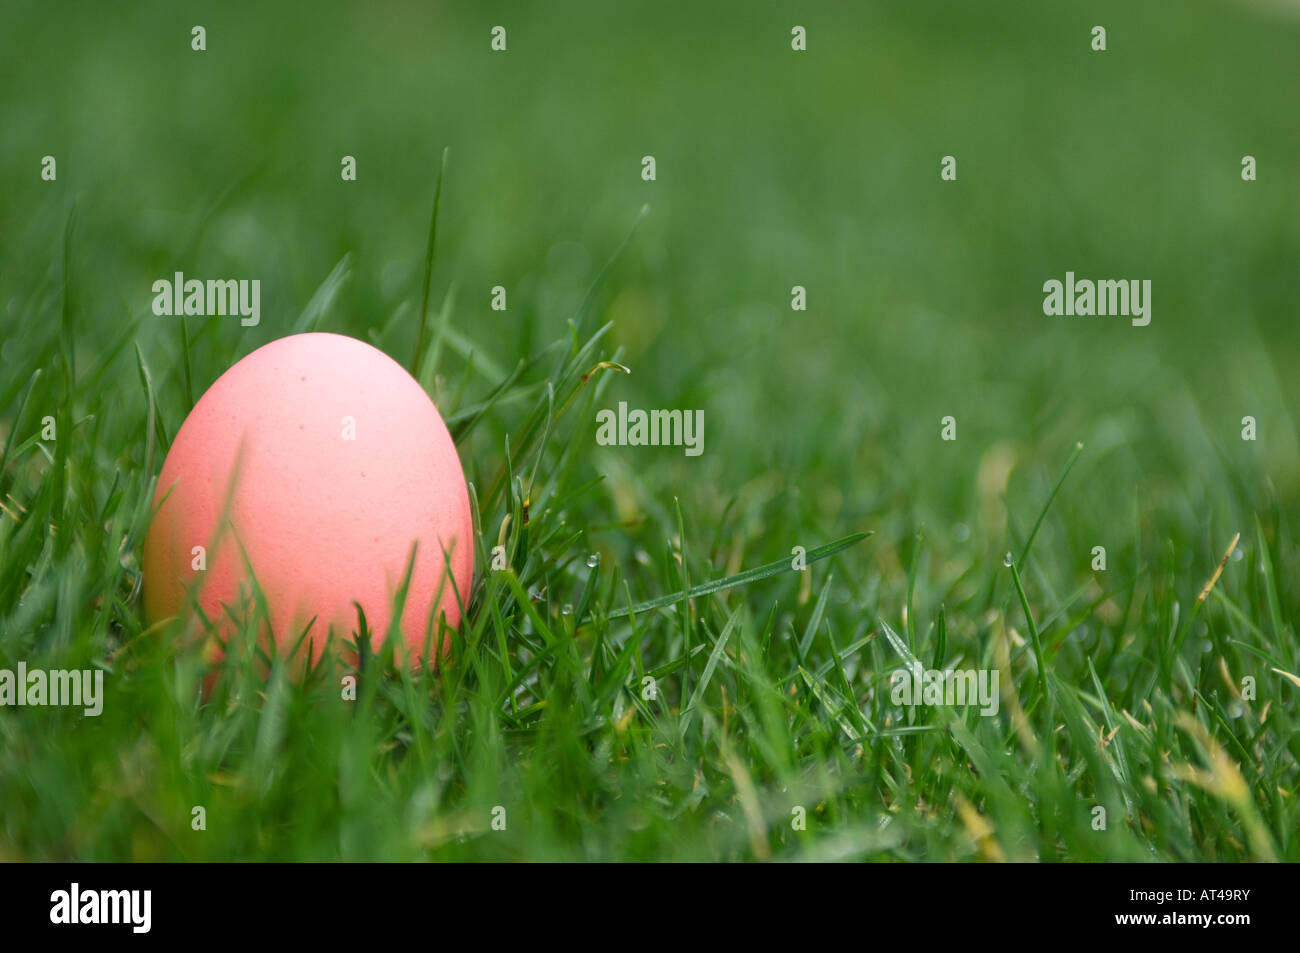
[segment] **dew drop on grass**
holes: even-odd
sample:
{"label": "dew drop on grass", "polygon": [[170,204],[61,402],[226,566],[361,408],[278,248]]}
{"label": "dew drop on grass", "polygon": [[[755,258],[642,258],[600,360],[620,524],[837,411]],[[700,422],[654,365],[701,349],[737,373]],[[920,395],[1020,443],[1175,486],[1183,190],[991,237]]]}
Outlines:
{"label": "dew drop on grass", "polygon": [[572,614],[573,608],[572,604],[564,604],[561,610],[562,615],[567,616]]}
{"label": "dew drop on grass", "polygon": [[1229,718],[1234,719],[1240,718],[1244,713],[1244,707],[1241,701],[1233,699],[1228,705],[1226,709]]}
{"label": "dew drop on grass", "polygon": [[963,542],[969,539],[970,535],[970,529],[968,525],[963,523],[958,523],[954,526],[953,533],[957,541]]}
{"label": "dew drop on grass", "polygon": [[592,553],[587,558],[586,565],[591,568],[595,568],[600,563],[600,557],[599,553]]}
{"label": "dew drop on grass", "polygon": [[1234,549],[1232,556],[1232,560],[1235,562],[1240,561],[1244,558],[1244,553],[1242,549],[1238,547]]}
{"label": "dew drop on grass", "polygon": [[1011,567],[1014,563],[1014,559],[1012,554],[1009,550],[1003,557],[1003,565],[1007,567]]}

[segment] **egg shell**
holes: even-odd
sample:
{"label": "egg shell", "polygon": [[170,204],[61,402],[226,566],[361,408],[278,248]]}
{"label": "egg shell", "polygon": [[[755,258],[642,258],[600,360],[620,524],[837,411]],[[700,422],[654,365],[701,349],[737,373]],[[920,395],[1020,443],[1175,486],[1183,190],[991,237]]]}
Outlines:
{"label": "egg shell", "polygon": [[[338,642],[348,642],[359,624],[354,601],[362,606],[375,649],[389,628],[393,604],[415,546],[415,563],[400,622],[408,661],[415,663],[438,632],[435,609],[455,628],[461,616],[456,594],[467,601],[473,574],[472,522],[464,472],[448,429],[430,397],[400,365],[368,343],[334,333],[306,333],[278,339],[256,350],[225,371],[196,404],[176,436],[161,470],[143,556],[145,614],[153,622],[182,613],[191,598],[215,625],[218,644],[223,643],[251,590],[249,567],[266,599],[271,633],[285,655],[314,616],[309,642],[313,663],[320,658],[330,626]],[[206,569],[195,569],[195,546],[206,548]]]}

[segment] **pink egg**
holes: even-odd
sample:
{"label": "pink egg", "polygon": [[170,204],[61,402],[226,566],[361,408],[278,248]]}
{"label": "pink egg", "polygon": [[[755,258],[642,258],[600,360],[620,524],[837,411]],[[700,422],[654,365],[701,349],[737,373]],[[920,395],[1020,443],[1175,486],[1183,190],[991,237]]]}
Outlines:
{"label": "pink egg", "polygon": [[144,543],[144,611],[151,622],[188,612],[187,603],[196,603],[223,641],[246,606],[253,573],[267,603],[271,630],[282,653],[288,653],[311,619],[312,660],[319,659],[331,626],[338,645],[348,642],[358,625],[354,600],[363,608],[374,648],[383,641],[414,544],[416,557],[400,623],[403,639],[415,662],[437,640],[439,612],[453,628],[461,617],[457,596],[468,601],[473,572],[472,526],[466,482],[457,451],[441,415],[419,384],[391,358],[364,342],[337,334],[307,333],[279,339],[254,351],[223,374],[199,400],[177,434],[162,468],[155,497],[156,514]]}

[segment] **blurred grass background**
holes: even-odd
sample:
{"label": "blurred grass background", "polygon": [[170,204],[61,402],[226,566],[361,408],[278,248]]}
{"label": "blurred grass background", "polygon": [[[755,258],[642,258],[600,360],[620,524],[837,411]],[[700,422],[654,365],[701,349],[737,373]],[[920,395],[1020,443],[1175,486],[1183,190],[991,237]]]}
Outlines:
{"label": "blurred grass background", "polygon": [[[152,281],[173,275],[262,279],[261,326],[221,318],[190,322],[195,397],[240,356],[290,331],[320,284],[344,260],[347,277],[318,327],[369,339],[406,364],[414,348],[429,213],[441,150],[449,147],[432,301],[456,285],[451,325],[476,356],[468,395],[480,398],[502,373],[561,335],[644,203],[651,208],[597,299],[598,318],[615,322],[605,346],[634,371],[609,383],[604,404],[705,410],[705,455],[594,446],[594,425],[570,428],[583,453],[572,481],[606,477],[567,514],[622,568],[638,598],[665,591],[649,566],[675,528],[673,497],[729,572],[865,528],[877,537],[843,558],[853,593],[837,596],[845,630],[869,624],[865,603],[896,624],[909,597],[921,621],[945,605],[955,638],[978,639],[985,607],[1008,594],[997,566],[1022,540],[1077,440],[1087,448],[1035,544],[1043,600],[1087,584],[1092,546],[1107,546],[1112,576],[1186,602],[1207,578],[1234,532],[1271,552],[1277,578],[1294,585],[1300,461],[1295,380],[1300,369],[1300,129],[1294,119],[1300,27],[1289,6],[1216,2],[762,4],[284,4],[39,4],[3,2],[0,35],[0,431],[8,432],[32,369],[58,363],[65,227],[72,208],[70,320],[79,370],[112,356],[73,415],[92,413],[101,497],[115,467],[144,467],[146,402],[135,365],[136,344],[153,372],[162,419],[173,434],[187,411],[179,324],[150,314]],[[1076,276],[1152,280],[1152,320],[1044,317],[1042,282]],[[475,485],[491,480],[526,407],[505,401],[459,446]],[[80,610],[52,596],[45,610],[2,605],[8,662],[39,641],[43,625],[77,631]],[[463,375],[466,348],[451,348],[439,369],[440,405]],[[58,392],[50,373],[32,400],[37,418]],[[1266,604],[1254,574],[1239,582],[1241,599]],[[1292,645],[1291,590],[1274,599]],[[507,26],[509,52],[491,52],[489,30]],[[490,310],[489,288],[507,287],[509,311]],[[341,156],[357,157],[358,182],[340,181]],[[790,51],[792,25],[807,27],[808,52]],[[1090,51],[1092,25],[1107,27],[1108,51]],[[807,287],[808,312],[789,310],[794,284]],[[957,157],[958,181],[940,182],[942,156]],[[40,181],[40,158],[57,157],[58,181]],[[207,52],[190,51],[190,27],[206,27]],[[957,417],[958,440],[939,440],[941,417]],[[1245,154],[1257,157],[1259,181],[1240,180]],[[1241,440],[1242,416],[1257,418],[1259,441]],[[657,182],[640,179],[645,154],[657,158]]]}
{"label": "blurred grass background", "polygon": [[[728,489],[775,470],[823,509],[827,521],[854,522],[879,494],[902,493],[916,518],[946,525],[969,511],[973,459],[1001,441],[1031,459],[1057,459],[1076,439],[1114,452],[1088,454],[1089,478],[1112,486],[1093,518],[1099,540],[1129,522],[1128,502],[1146,486],[1223,479],[1223,465],[1267,472],[1284,500],[1294,500],[1300,471],[1294,415],[1297,342],[1300,133],[1289,119],[1298,25],[1237,4],[1188,2],[1173,17],[1159,4],[838,5],[815,11],[777,5],[571,7],[566,15],[522,3],[478,11],[437,4],[153,7],[8,5],[0,79],[5,114],[3,268],[6,367],[34,367],[50,341],[48,316],[27,293],[36,275],[54,276],[68,206],[78,200],[79,346],[92,351],[134,319],[167,399],[180,337],[148,312],[151,281],[169,274],[261,276],[264,320],[258,329],[205,321],[195,341],[218,359],[195,369],[200,390],[238,355],[287,332],[313,292],[346,253],[352,269],[332,322],[342,331],[378,330],[419,291],[427,212],[441,148],[451,147],[434,297],[455,280],[457,324],[480,352],[505,369],[557,334],[643,202],[652,209],[603,307],[635,373],[617,389],[634,406],[705,406],[708,454],[698,465],[654,453],[636,465],[689,477],[707,513],[712,484]],[[1048,319],[1041,314],[1042,282],[1065,274],[1153,280],[1153,324],[1140,330],[1119,319]],[[414,344],[409,310],[382,342],[403,356]],[[510,31],[507,54],[489,51],[489,29],[500,21]],[[957,445],[937,442],[939,418],[959,416]],[[39,181],[39,158],[51,153],[60,163],[56,185]],[[510,311],[490,311],[488,288],[507,286]],[[1108,27],[1109,51],[1089,50],[1091,24]],[[1241,155],[1258,157],[1260,181],[1241,182]],[[808,53],[789,50],[793,23],[809,29]],[[1261,422],[1257,445],[1240,441],[1241,416]],[[788,309],[792,285],[808,287],[808,313]],[[339,158],[357,156],[359,182],[340,181]],[[190,51],[189,27],[207,27],[208,52]],[[957,157],[958,182],[939,181],[941,156]],[[659,181],[640,181],[643,154],[656,155]]]}

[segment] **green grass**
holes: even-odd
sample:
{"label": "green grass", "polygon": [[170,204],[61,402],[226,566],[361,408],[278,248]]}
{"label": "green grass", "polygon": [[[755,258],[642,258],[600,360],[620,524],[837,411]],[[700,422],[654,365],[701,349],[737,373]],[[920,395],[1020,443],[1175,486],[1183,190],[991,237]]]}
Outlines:
{"label": "green grass", "polygon": [[[175,15],[163,4],[56,19],[38,5],[12,7],[0,43],[3,203],[0,215],[0,667],[104,668],[107,699],[97,719],[70,708],[0,708],[0,859],[1300,860],[1300,645],[1300,441],[1297,432],[1300,144],[1289,103],[1300,24],[1250,5],[1195,1],[1172,23],[1159,4],[1096,3],[1084,14],[1026,1],[983,10],[947,3],[793,10],[772,3],[698,11],[592,4],[562,18],[522,3],[491,13],[313,5],[312,17],[219,4]],[[356,335],[413,369],[449,422],[471,482],[479,559],[450,664],[412,676],[381,653],[364,661],[356,701],[343,701],[333,667],[297,679],[236,652],[206,700],[203,662],[177,625],[149,627],[141,612],[139,555],[161,460],[194,401],[233,362],[270,339],[310,329]],[[153,317],[149,283],[173,273],[262,278],[262,323]],[[1153,279],[1153,324],[1042,316],[1042,281],[1065,274]],[[594,415],[618,404],[705,410],[705,452],[596,446]],[[1000,712],[891,704],[889,674],[915,659],[925,666],[1001,670]],[[487,30],[505,22],[511,51],[493,58]],[[1091,24],[1108,24],[1108,53],[1087,50]],[[788,51],[792,23],[809,27],[808,54]],[[208,25],[208,53],[188,50],[191,24]],[[358,156],[358,182],[338,180],[342,154]],[[938,181],[942,155],[958,156],[958,182]],[[485,571],[499,538],[514,569]],[[1240,182],[1245,153],[1259,156],[1260,181]],[[808,287],[809,311],[788,310],[793,284]],[[645,153],[658,156],[658,182],[639,179]],[[45,153],[59,158],[57,182],[38,178]],[[488,307],[495,284],[508,288],[508,312]],[[958,439],[940,440],[940,418],[953,414]],[[1258,419],[1258,441],[1239,437],[1246,414]],[[807,571],[788,568],[794,546],[808,551]]]}

